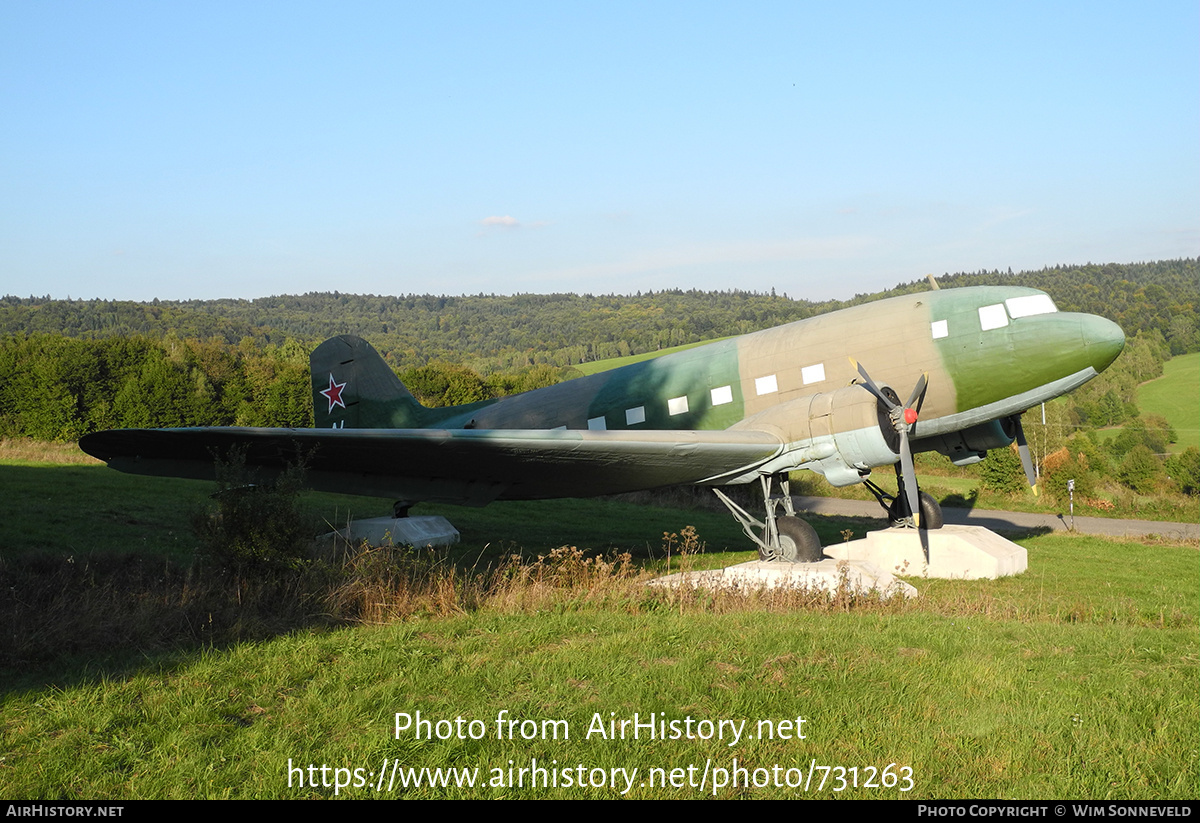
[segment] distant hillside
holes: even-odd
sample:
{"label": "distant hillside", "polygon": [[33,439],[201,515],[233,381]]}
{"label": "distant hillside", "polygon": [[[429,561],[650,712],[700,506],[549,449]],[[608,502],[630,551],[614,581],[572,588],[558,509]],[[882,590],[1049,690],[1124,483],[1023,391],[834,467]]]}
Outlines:
{"label": "distant hillside", "polygon": [[1200,359],[1200,354],[1192,354],[1175,358],[1165,364],[1163,377],[1142,384],[1138,389],[1137,401],[1142,413],[1163,416],[1176,432],[1177,440],[1171,447],[1171,451],[1180,452],[1189,447],[1200,447]]}
{"label": "distant hillside", "polygon": [[[132,302],[5,297],[0,300],[0,335],[44,334],[91,339],[133,335],[219,341],[234,345],[247,341],[256,349],[293,340],[306,347],[335,334],[354,333],[370,340],[398,370],[440,360],[466,364],[482,372],[517,369],[537,364],[563,366],[659,351],[666,348],[758,330],[870,300],[929,288],[924,279],[840,301],[815,302],[735,290],[715,292],[673,290],[628,296],[591,294],[435,296],[429,295],[380,296],[321,293],[242,300]],[[1129,334],[1158,330],[1176,354],[1200,350],[1200,267],[1196,258],[1148,263],[1064,266],[1014,274],[999,271],[953,274],[938,278],[943,287],[1002,283],[1040,288],[1051,294],[1062,309],[1097,313],[1119,322]]]}

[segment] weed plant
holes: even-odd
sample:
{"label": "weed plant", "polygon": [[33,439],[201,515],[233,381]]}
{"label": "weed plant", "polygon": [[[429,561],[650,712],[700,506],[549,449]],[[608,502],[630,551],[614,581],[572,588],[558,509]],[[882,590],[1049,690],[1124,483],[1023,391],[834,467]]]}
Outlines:
{"label": "weed plant", "polygon": [[202,510],[192,515],[193,528],[199,541],[200,560],[242,574],[261,574],[268,571],[302,567],[311,553],[311,538],[314,530],[301,515],[297,499],[304,486],[304,466],[302,461],[291,462],[279,475],[264,483],[247,469],[245,449],[233,448],[224,459],[216,460],[217,490],[213,497],[216,502],[215,509]]}

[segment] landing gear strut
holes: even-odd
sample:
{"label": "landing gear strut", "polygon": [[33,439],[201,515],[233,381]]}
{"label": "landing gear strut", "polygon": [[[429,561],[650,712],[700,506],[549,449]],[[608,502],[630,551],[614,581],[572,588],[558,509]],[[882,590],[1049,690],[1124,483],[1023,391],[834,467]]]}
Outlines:
{"label": "landing gear strut", "polygon": [[[815,531],[807,522],[796,516],[790,493],[790,486],[787,474],[774,475],[764,475],[760,477],[766,512],[765,521],[760,521],[731,499],[717,487],[712,489],[742,527],[744,531],[757,546],[760,559],[766,561],[803,562],[816,562],[822,559],[820,541]],[[780,494],[772,494],[771,488],[773,483],[779,483]],[[778,514],[776,510],[782,504],[783,514]]]}
{"label": "landing gear strut", "polygon": [[[868,479],[864,479],[863,484],[876,498],[879,503],[887,513],[890,527],[913,528],[914,525],[905,491],[903,474],[897,466],[898,495],[893,496]],[[927,529],[940,529],[944,524],[944,519],[940,505],[935,498],[921,490],[918,494],[920,513],[920,527]]]}
{"label": "landing gear strut", "polygon": [[[940,529],[944,524],[943,516],[939,503],[930,495],[923,491],[918,494],[920,509],[920,523],[922,528],[931,529]],[[912,518],[907,508],[907,502],[901,498],[896,498],[888,508],[889,527],[913,528]]]}

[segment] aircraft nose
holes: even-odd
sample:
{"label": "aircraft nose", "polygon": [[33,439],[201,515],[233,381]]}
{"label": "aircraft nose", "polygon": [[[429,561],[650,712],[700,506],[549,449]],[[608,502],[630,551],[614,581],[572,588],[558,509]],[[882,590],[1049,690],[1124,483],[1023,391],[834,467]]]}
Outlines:
{"label": "aircraft nose", "polygon": [[1105,318],[1093,315],[1083,315],[1081,329],[1089,363],[1100,373],[1107,368],[1121,352],[1125,344],[1125,336],[1123,330],[1115,323]]}

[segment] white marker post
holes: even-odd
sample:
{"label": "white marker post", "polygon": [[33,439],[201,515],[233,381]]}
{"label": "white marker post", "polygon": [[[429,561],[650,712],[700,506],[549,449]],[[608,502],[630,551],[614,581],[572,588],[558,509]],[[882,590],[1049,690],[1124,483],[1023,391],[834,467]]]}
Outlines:
{"label": "white marker post", "polygon": [[1075,479],[1068,479],[1068,487],[1070,502],[1071,531],[1075,530],[1073,510],[1073,494],[1075,486]]}

